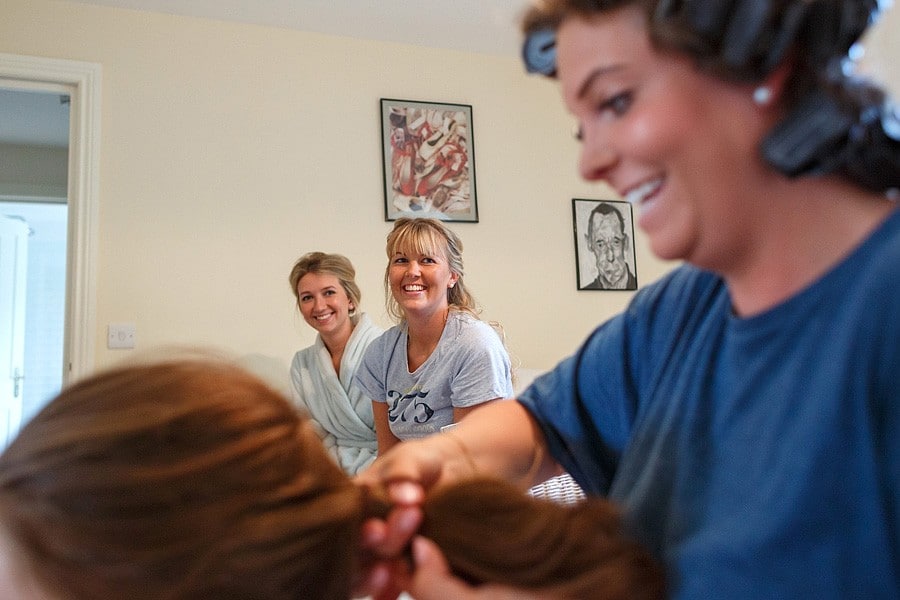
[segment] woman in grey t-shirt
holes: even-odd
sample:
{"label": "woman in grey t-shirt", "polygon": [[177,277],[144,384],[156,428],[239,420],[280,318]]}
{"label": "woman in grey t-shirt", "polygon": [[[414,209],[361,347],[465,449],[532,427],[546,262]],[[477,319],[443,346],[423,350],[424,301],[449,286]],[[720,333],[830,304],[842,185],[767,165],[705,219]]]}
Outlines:
{"label": "woman in grey t-shirt", "polygon": [[475,301],[463,282],[462,241],[438,219],[398,219],[387,239],[388,264],[385,274],[388,313],[399,323],[371,343],[357,372],[356,383],[372,400],[379,454],[402,440],[423,437],[457,421],[486,401],[512,396],[513,391],[510,360],[499,333],[479,318]]}

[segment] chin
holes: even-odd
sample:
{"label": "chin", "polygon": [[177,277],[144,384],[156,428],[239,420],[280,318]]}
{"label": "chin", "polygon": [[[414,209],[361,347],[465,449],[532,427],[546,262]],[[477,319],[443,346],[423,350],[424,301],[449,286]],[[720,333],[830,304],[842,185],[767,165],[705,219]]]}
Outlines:
{"label": "chin", "polygon": [[655,238],[651,237],[649,244],[652,252],[658,258],[662,260],[688,260],[690,245],[676,240],[660,238]]}

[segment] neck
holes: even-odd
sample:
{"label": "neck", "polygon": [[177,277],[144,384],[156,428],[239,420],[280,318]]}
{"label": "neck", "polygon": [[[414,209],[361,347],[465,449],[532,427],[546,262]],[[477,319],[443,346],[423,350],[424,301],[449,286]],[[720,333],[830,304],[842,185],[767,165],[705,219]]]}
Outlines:
{"label": "neck", "polygon": [[444,329],[449,313],[449,307],[445,307],[443,310],[439,310],[427,316],[418,316],[414,318],[407,318],[408,332],[408,344],[407,349],[409,370],[413,371],[427,359],[438,345]]}
{"label": "neck", "polygon": [[339,373],[340,369],[340,362],[345,348],[352,333],[354,327],[351,322],[350,327],[326,334],[320,333],[321,338],[332,359],[335,371]]}
{"label": "neck", "polygon": [[407,320],[409,333],[409,337],[422,340],[430,338],[439,339],[442,333],[449,314],[449,307],[444,307],[426,315],[417,314],[407,316]]}
{"label": "neck", "polygon": [[763,312],[788,299],[808,286],[843,260],[883,222],[896,207],[891,201],[841,182],[823,179],[798,182],[791,193],[782,197],[770,196],[758,213],[759,218],[751,221],[752,232],[745,237],[760,243],[743,245],[741,259],[734,262],[729,269],[720,271],[728,285],[735,311],[738,315],[749,316]]}

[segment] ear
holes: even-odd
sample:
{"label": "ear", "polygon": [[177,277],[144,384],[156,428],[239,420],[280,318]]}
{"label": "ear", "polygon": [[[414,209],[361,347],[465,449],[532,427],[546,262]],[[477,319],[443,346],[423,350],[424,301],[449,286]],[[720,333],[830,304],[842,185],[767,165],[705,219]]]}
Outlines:
{"label": "ear", "polygon": [[760,101],[762,98],[754,98],[756,105],[763,109],[775,106],[779,106],[783,97],[788,78],[793,70],[793,62],[789,59],[783,61],[753,89],[754,96],[760,91],[765,90],[765,101]]}
{"label": "ear", "polygon": [[448,284],[448,288],[451,288],[455,286],[459,278],[459,277],[458,273],[452,272],[451,272],[450,276],[450,280]]}

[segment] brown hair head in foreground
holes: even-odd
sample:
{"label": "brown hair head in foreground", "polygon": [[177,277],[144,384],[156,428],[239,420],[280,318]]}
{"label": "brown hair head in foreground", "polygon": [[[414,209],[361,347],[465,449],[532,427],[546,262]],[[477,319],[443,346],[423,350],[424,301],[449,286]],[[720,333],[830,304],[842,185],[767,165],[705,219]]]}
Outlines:
{"label": "brown hair head in foreground", "polygon": [[[351,597],[352,580],[360,567],[359,536],[364,518],[386,513],[387,505],[353,483],[329,457],[307,419],[282,396],[234,365],[203,360],[183,360],[111,369],[67,388],[30,421],[0,457],[0,533],[16,571],[54,598],[84,600],[100,598],[159,599],[231,598],[344,600]],[[618,515],[610,504],[597,498],[572,507],[533,499],[501,481],[477,480],[435,489],[426,500],[423,533],[438,542],[456,573],[474,582],[497,582],[540,592],[556,598],[662,598],[662,571],[645,551],[621,533]]]}

